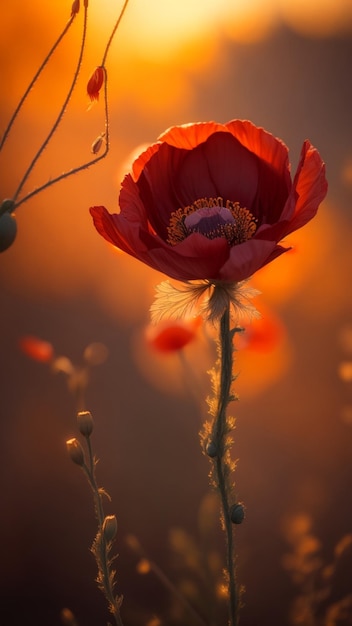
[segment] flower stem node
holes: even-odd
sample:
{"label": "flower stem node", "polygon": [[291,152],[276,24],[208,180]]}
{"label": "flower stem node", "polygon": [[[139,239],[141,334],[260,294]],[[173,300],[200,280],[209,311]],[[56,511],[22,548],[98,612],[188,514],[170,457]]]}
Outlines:
{"label": "flower stem node", "polygon": [[212,441],[208,443],[206,447],[206,454],[211,458],[215,458],[218,454],[218,450],[216,445],[214,441]]}
{"label": "flower stem node", "polygon": [[244,521],[245,513],[243,505],[239,503],[238,503],[234,505],[233,505],[230,510],[230,516],[232,523],[236,524],[240,524]]}
{"label": "flower stem node", "polygon": [[[0,252],[7,250],[13,243],[16,237],[17,233],[17,224],[15,218],[8,212],[4,212],[0,217]],[[1,212],[3,208],[3,204],[1,210]]]}
{"label": "flower stem node", "polygon": [[93,424],[93,419],[91,413],[88,411],[82,411],[77,414],[77,420],[78,428],[81,434],[84,436],[88,438],[91,434],[93,430],[94,422]]}
{"label": "flower stem node", "polygon": [[117,520],[115,515],[110,515],[105,517],[102,528],[103,534],[106,542],[108,543],[114,540],[115,537],[117,533]]}
{"label": "flower stem node", "polygon": [[76,438],[72,438],[66,442],[67,449],[69,456],[74,463],[82,467],[85,463],[84,454],[83,449],[80,443]]}

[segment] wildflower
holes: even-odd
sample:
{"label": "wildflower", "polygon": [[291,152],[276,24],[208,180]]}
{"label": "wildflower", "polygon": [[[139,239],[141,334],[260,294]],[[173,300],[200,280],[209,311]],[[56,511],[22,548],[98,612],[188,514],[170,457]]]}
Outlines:
{"label": "wildflower", "polygon": [[278,243],[289,233],[305,225],[315,214],[327,191],[324,165],[317,150],[306,140],[303,146],[297,171],[292,183],[287,147],[272,135],[248,121],[235,120],[223,125],[212,122],[192,124],[171,128],[137,158],[132,167],[132,172],[124,178],[119,198],[120,214],[110,214],[102,205],[90,208],[96,229],[106,240],[155,269],[179,281],[205,280],[222,285],[242,281],[287,250]]}
{"label": "wildflower", "polygon": [[146,338],[149,345],[159,352],[167,353],[176,352],[181,350],[195,339],[201,319],[198,317],[189,320],[165,321],[157,325],[150,325],[146,331]]}
{"label": "wildflower", "polygon": [[52,344],[37,337],[30,335],[24,336],[19,339],[19,346],[22,352],[32,359],[39,362],[46,363],[52,361],[54,354],[54,350]]}
{"label": "wildflower", "polygon": [[87,92],[91,100],[99,100],[99,93],[104,81],[105,73],[105,69],[101,66],[96,67],[89,80],[87,86]]}
{"label": "wildflower", "polygon": [[237,340],[237,349],[243,349],[259,353],[269,352],[275,349],[283,340],[285,336],[285,329],[283,324],[277,316],[268,308],[263,309],[265,305],[261,304],[261,314],[260,318],[254,319],[248,324],[244,323],[244,332],[238,335]]}

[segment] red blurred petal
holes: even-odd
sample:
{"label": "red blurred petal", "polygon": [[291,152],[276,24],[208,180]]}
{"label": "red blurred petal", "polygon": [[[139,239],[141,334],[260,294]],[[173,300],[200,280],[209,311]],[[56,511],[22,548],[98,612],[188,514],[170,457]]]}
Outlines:
{"label": "red blurred petal", "polygon": [[284,335],[284,328],[281,321],[275,316],[267,310],[260,319],[254,319],[247,325],[245,325],[245,332],[239,335],[236,339],[238,349],[245,349],[258,352],[269,352],[279,345]]}
{"label": "red blurred petal", "polygon": [[54,353],[53,347],[50,343],[40,339],[34,336],[29,335],[20,338],[18,343],[20,348],[22,352],[32,359],[41,362],[45,363],[49,362],[53,359]]}
{"label": "red blurred petal", "polygon": [[187,345],[195,339],[200,322],[200,318],[198,317],[188,321],[179,321],[169,320],[161,323],[156,326],[149,326],[146,331],[146,338],[149,345],[159,352],[176,352],[183,349]]}
{"label": "red blurred petal", "polygon": [[100,66],[95,68],[87,84],[87,93],[91,100],[99,100],[99,92],[104,82],[105,75],[105,71],[103,67]]}
{"label": "red blurred petal", "polygon": [[205,141],[214,133],[220,131],[226,132],[226,127],[222,124],[211,122],[193,123],[172,127],[159,136],[158,140],[167,143],[168,145],[189,150],[194,148]]}
{"label": "red blurred petal", "polygon": [[295,177],[293,186],[296,191],[297,199],[294,208],[294,213],[285,234],[287,234],[302,227],[316,215],[319,205],[322,201],[327,193],[328,185],[325,176],[325,165],[316,149],[311,145],[309,141],[305,141],[302,149],[300,161]]}

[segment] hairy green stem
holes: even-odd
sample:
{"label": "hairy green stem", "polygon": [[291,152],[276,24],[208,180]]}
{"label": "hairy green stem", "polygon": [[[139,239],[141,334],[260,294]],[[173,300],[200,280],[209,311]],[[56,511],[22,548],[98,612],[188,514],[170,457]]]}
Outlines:
{"label": "hairy green stem", "polygon": [[226,447],[226,438],[228,431],[226,412],[228,405],[232,399],[231,392],[231,386],[233,378],[233,332],[230,328],[230,311],[228,306],[222,316],[220,323],[219,343],[220,355],[220,386],[218,398],[217,410],[212,433],[212,440],[216,448],[216,455],[213,460],[217,485],[220,494],[224,527],[227,545],[227,565],[229,600],[229,626],[237,626],[239,601],[236,578],[233,529],[230,511],[231,503],[229,499],[231,492],[230,475],[231,469],[229,465],[230,461]]}

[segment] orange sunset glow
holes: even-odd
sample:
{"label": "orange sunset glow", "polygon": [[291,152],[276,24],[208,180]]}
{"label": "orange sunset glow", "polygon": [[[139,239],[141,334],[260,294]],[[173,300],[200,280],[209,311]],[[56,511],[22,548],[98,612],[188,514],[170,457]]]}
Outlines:
{"label": "orange sunset glow", "polygon": [[[1,586],[0,622],[11,626],[94,626],[105,623],[128,626],[347,626],[352,622],[352,507],[351,503],[352,389],[352,255],[352,95],[350,61],[352,57],[352,7],[350,0],[247,0],[91,0],[50,2],[16,0],[1,3],[2,94],[0,107],[1,463]],[[244,280],[253,290],[241,315],[235,302],[244,293],[230,290]],[[117,570],[113,601],[104,571]],[[238,607],[232,590],[244,588]],[[187,123],[183,131],[166,130]],[[225,574],[233,567],[237,581]],[[234,187],[240,195],[225,197]]]}

